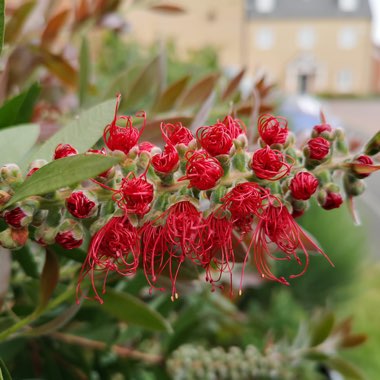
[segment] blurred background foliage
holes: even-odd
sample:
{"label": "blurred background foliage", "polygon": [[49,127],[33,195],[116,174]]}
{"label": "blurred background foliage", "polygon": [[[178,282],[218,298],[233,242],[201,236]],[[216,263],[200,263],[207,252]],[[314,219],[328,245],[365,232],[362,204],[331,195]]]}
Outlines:
{"label": "blurred background foliage", "polygon": [[[78,249],[67,252],[56,246],[46,253],[33,243],[15,253],[1,252],[0,289],[1,308],[0,321],[0,379],[235,379],[335,379],[337,371],[346,379],[376,379],[380,370],[377,357],[380,353],[380,334],[375,316],[380,299],[378,294],[380,266],[370,263],[366,225],[354,226],[345,207],[328,213],[313,205],[299,223],[316,238],[335,264],[333,269],[320,257],[314,255],[308,273],[294,282],[289,288],[259,280],[253,271],[246,274],[246,288],[242,297],[230,297],[228,292],[211,292],[191,277],[181,279],[179,300],[172,303],[168,294],[149,294],[141,274],[127,281],[112,276],[104,305],[86,301],[77,306],[74,301],[76,277],[86,252]],[[272,86],[262,77],[248,89],[242,86],[243,70],[230,79],[220,69],[216,53],[211,47],[191,52],[186,59],[177,56],[175,44],[158,43],[147,50],[134,42],[126,21],[116,12],[121,2],[116,0],[79,1],[76,8],[65,8],[57,1],[44,2],[33,0],[12,3],[7,7],[4,44],[0,69],[0,140],[9,142],[15,139],[20,149],[5,145],[0,154],[1,162],[21,162],[42,146],[45,152],[52,152],[56,144],[54,133],[83,110],[96,115],[99,110],[96,105],[114,97],[118,91],[123,95],[122,112],[130,115],[143,108],[148,113],[148,124],[142,139],[159,143],[161,120],[181,121],[192,129],[233,112],[251,127],[260,113],[275,112],[281,99]],[[114,102],[103,103],[102,118],[97,120],[99,132],[112,116]],[[147,1],[135,4],[157,10],[155,3]],[[89,133],[89,127],[78,121],[78,132]],[[163,5],[159,11],[173,11],[171,7]],[[278,270],[292,271],[283,264]],[[341,351],[352,346],[356,349],[346,352]]]}

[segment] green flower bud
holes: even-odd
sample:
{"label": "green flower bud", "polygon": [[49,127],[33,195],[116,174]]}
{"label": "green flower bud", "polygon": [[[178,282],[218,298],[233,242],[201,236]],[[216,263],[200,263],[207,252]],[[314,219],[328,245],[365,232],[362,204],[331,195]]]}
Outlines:
{"label": "green flower bud", "polygon": [[6,164],[0,168],[0,181],[5,184],[7,184],[13,187],[15,185],[19,184],[23,182],[22,174],[21,170],[18,165],[14,164]]}

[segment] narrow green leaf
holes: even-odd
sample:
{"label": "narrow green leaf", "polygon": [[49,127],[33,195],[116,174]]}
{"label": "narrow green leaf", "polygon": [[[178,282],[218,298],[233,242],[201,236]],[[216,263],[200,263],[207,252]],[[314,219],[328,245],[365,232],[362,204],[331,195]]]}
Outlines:
{"label": "narrow green leaf", "polygon": [[89,149],[99,140],[106,125],[112,120],[115,106],[115,100],[109,100],[81,113],[79,117],[60,130],[44,143],[44,144],[25,160],[24,166],[36,159],[42,159],[51,160],[55,147],[60,143],[65,144],[70,143],[74,145],[77,150],[81,153],[85,152]]}
{"label": "narrow green leaf", "polygon": [[19,163],[20,161],[32,147],[33,147],[37,140],[40,132],[40,127],[36,124],[25,124],[3,130],[0,130],[0,165],[8,163]]}
{"label": "narrow green leaf", "polygon": [[79,77],[79,100],[81,107],[85,104],[90,78],[90,56],[88,42],[87,37],[83,36],[81,44],[79,62],[80,62]]}
{"label": "narrow green leaf", "polygon": [[45,261],[41,276],[40,283],[40,293],[39,304],[37,307],[36,312],[39,312],[45,309],[46,306],[57,285],[59,277],[59,265],[57,257],[55,253],[47,249],[46,252]]}
{"label": "narrow green leaf", "polygon": [[17,190],[6,206],[7,207],[27,197],[34,195],[41,195],[68,186],[75,184],[86,179],[94,177],[108,169],[117,163],[119,159],[100,155],[89,155],[81,154],[75,156],[67,157],[53,161],[41,168],[28,178],[25,181]]}
{"label": "narrow green leaf", "polygon": [[116,292],[110,289],[103,296],[104,304],[100,307],[113,316],[127,323],[139,326],[149,330],[171,332],[171,325],[159,313],[137,298],[129,294]]}
{"label": "narrow green leaf", "polygon": [[153,109],[155,113],[156,112],[165,112],[171,110],[174,105],[178,99],[185,89],[189,81],[190,76],[185,76],[172,84],[165,89],[162,93],[157,100],[155,105]]}
{"label": "narrow green leaf", "polygon": [[12,126],[26,123],[30,121],[33,111],[35,105],[39,96],[41,89],[38,83],[33,83],[27,90],[12,98],[6,101],[0,109],[0,128],[4,128]]}
{"label": "narrow green leaf", "polygon": [[373,155],[377,154],[380,150],[380,131],[378,131],[367,143],[364,149],[365,154],[368,155]]}
{"label": "narrow green leaf", "polygon": [[140,101],[147,97],[147,95],[152,93],[153,91],[157,89],[159,81],[160,63],[160,59],[158,55],[142,70],[140,74],[136,80],[128,90],[128,91],[123,97],[121,107],[128,107],[129,109],[133,108],[138,105]]}
{"label": "narrow green leaf", "polygon": [[356,367],[348,361],[340,357],[332,357],[327,361],[327,365],[333,369],[337,371],[343,375],[345,379],[356,380],[364,380],[364,376],[362,372]]}
{"label": "narrow green leaf", "polygon": [[0,53],[1,55],[4,40],[5,22],[5,2],[4,0],[0,0]]}
{"label": "narrow green leaf", "polygon": [[32,278],[38,279],[39,277],[38,268],[33,255],[28,247],[29,246],[25,246],[20,249],[14,252],[13,254],[13,258],[18,262],[25,273],[28,276]]}
{"label": "narrow green leaf", "polygon": [[6,27],[5,40],[6,43],[12,43],[18,39],[21,31],[30,14],[33,10],[36,4],[36,0],[32,0],[27,2],[21,3],[7,23]]}
{"label": "narrow green leaf", "polygon": [[5,364],[1,358],[0,359],[0,380],[12,380],[11,376]]}
{"label": "narrow green leaf", "polygon": [[315,320],[311,327],[311,347],[316,346],[320,344],[326,340],[330,334],[333,328],[335,321],[335,315],[331,312],[325,312],[316,316]]}

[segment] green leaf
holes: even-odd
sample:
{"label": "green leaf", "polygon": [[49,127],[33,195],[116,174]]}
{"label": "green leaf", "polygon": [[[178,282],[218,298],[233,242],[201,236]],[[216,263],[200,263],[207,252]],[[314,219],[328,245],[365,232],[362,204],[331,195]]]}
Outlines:
{"label": "green leaf", "polygon": [[18,163],[26,154],[33,147],[37,140],[40,132],[40,127],[36,124],[25,124],[3,130],[0,130],[0,165],[8,163]]}
{"label": "green leaf", "polygon": [[311,346],[316,346],[320,344],[326,340],[330,334],[333,328],[335,321],[335,317],[333,313],[327,311],[317,315],[311,327]]}
{"label": "green leaf", "polygon": [[4,39],[4,34],[5,28],[4,30],[5,24],[5,4],[4,0],[0,0],[0,53],[1,55]]}
{"label": "green leaf", "polygon": [[91,155],[81,154],[79,155],[62,158],[54,161],[42,167],[31,176],[27,178],[21,186],[17,190],[6,206],[7,207],[27,197],[34,195],[40,195],[48,193],[67,186],[73,185],[86,179],[91,178],[105,171],[117,163],[120,159],[92,154]]}
{"label": "green leaf", "polygon": [[153,109],[155,113],[156,112],[165,112],[171,110],[171,109],[185,89],[189,81],[190,76],[185,76],[172,84],[165,89],[159,97]]}
{"label": "green leaf", "polygon": [[332,357],[327,361],[327,365],[340,373],[346,378],[352,380],[364,380],[364,376],[360,370],[349,362],[344,359],[340,357]]}
{"label": "green leaf", "polygon": [[31,118],[33,111],[35,105],[39,96],[41,88],[38,83],[34,83],[27,90],[12,98],[5,102],[0,109],[0,128],[5,128],[11,126],[22,124],[29,122]]}
{"label": "green leaf", "polygon": [[171,325],[159,313],[137,298],[131,295],[124,293],[120,293],[110,289],[103,296],[104,303],[101,307],[110,314],[118,319],[127,323],[142,327],[148,330],[159,331],[164,331],[171,332]]}
{"label": "green leaf", "polygon": [[35,0],[32,1],[24,2],[17,8],[10,19],[7,23],[6,27],[5,40],[6,43],[11,43],[18,39],[24,25],[28,17],[33,10],[36,4]]}
{"label": "green leaf", "polygon": [[65,249],[57,244],[55,244],[49,247],[57,254],[62,257],[68,258],[74,261],[78,262],[82,264],[85,261],[87,254],[83,249],[77,248],[69,250]]}
{"label": "green leaf", "polygon": [[378,131],[367,143],[364,149],[364,153],[367,155],[373,155],[377,154],[380,150],[380,131]]}
{"label": "green leaf", "polygon": [[34,259],[34,256],[30,250],[28,246],[25,246],[20,249],[14,252],[13,254],[13,258],[18,262],[25,273],[28,276],[32,278],[38,279],[39,277],[38,269],[37,264]]}
{"label": "green leaf", "polygon": [[12,380],[11,376],[5,364],[1,358],[0,359],[0,380]]}
{"label": "green leaf", "polygon": [[152,93],[157,87],[159,82],[160,64],[160,59],[158,55],[142,70],[140,74],[136,80],[128,90],[127,94],[124,95],[122,100],[121,107],[128,107],[129,109],[133,108],[138,105],[140,101],[147,97],[148,94]]}
{"label": "green leaf", "polygon": [[83,35],[80,51],[80,55],[79,60],[80,64],[79,75],[79,100],[81,107],[85,104],[90,78],[90,58],[88,42],[87,38]]}
{"label": "green leaf", "polygon": [[45,309],[46,306],[57,285],[59,277],[59,265],[57,257],[55,253],[47,249],[46,252],[45,261],[41,276],[40,283],[40,291],[39,304],[37,307],[36,312],[38,312]]}
{"label": "green leaf", "polygon": [[85,152],[93,146],[100,138],[106,125],[112,120],[115,106],[115,100],[109,100],[81,113],[79,117],[60,130],[49,139],[38,149],[25,161],[24,166],[25,166],[35,159],[41,159],[50,160],[57,145],[61,143],[64,144],[75,142],[75,148],[81,153]]}

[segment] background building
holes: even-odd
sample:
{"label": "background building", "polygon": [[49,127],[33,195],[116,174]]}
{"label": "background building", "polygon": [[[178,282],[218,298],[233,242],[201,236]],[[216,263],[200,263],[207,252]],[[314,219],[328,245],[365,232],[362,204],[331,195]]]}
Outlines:
{"label": "background building", "polygon": [[270,80],[279,84],[282,89],[290,93],[317,93],[365,95],[373,92],[373,48],[371,40],[371,14],[368,0],[217,0],[175,0],[177,4],[185,9],[184,13],[174,15],[162,14],[141,9],[129,10],[128,14],[132,29],[133,36],[141,42],[150,43],[160,40],[175,40],[180,53],[203,46],[214,46],[218,51],[221,63],[229,72],[237,71],[239,67],[245,66],[251,76],[266,74]]}

